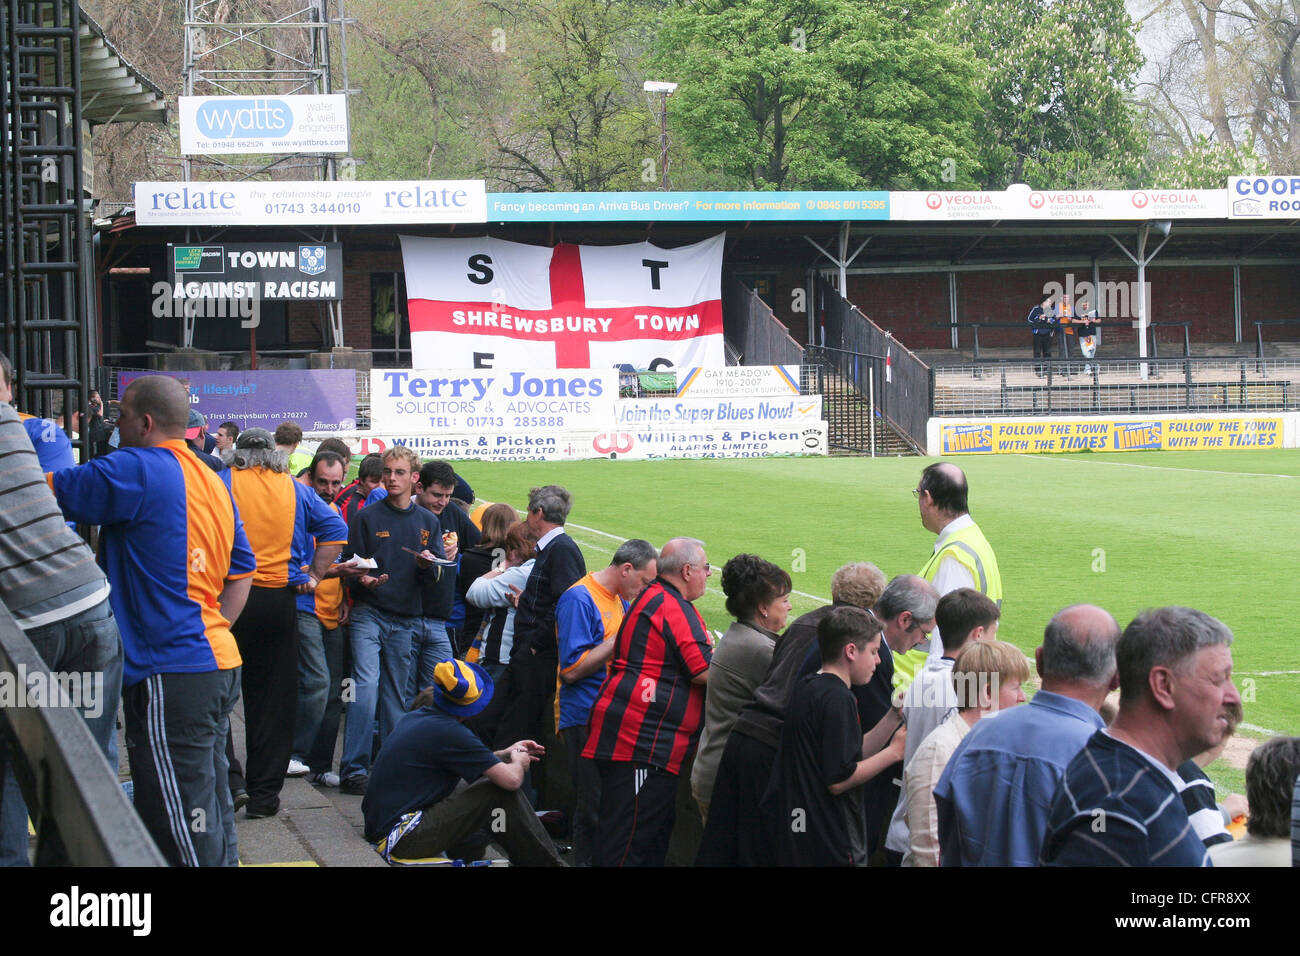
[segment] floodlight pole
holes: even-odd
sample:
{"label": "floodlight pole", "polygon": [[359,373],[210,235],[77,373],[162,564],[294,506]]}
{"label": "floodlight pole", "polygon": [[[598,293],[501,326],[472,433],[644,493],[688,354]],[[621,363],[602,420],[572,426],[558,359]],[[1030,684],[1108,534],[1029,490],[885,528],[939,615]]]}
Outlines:
{"label": "floodlight pole", "polygon": [[668,91],[661,91],[660,127],[660,145],[661,191],[669,191],[669,168],[667,112]]}

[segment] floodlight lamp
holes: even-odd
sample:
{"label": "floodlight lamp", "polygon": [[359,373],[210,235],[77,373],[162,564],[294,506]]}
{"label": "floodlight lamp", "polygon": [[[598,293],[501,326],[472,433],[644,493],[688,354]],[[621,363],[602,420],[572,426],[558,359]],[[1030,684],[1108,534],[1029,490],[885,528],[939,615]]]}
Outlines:
{"label": "floodlight lamp", "polygon": [[664,81],[654,81],[648,80],[643,83],[643,91],[650,93],[662,93],[667,95],[671,95],[678,88],[678,84]]}

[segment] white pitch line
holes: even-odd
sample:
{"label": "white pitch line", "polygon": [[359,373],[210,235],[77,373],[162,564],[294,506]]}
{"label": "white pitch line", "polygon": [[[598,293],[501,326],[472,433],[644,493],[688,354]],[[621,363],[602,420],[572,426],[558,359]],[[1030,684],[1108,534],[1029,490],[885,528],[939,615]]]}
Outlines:
{"label": "white pitch line", "polygon": [[630,539],[628,536],[617,535],[598,529],[570,523],[564,527],[571,527],[601,535],[622,542]]}
{"label": "white pitch line", "polygon": [[1021,457],[1039,460],[1048,460],[1055,459],[1061,461],[1107,465],[1152,470],[1161,470],[1182,473],[1205,474],[1235,477],[1256,477],[1296,479],[1300,476],[1285,474],[1232,472],[1164,466],[1145,465],[1134,463],[1096,460],[1083,458],[1066,458],[1053,455],[1036,455],[1020,453],[1015,453],[1017,457]]}
{"label": "white pitch line", "polygon": [[1284,736],[1281,731],[1270,730],[1251,723],[1243,722],[1238,725],[1239,727],[1250,731],[1267,735],[1271,737]]}
{"label": "white pitch line", "polygon": [[1243,671],[1237,672],[1239,676],[1274,676],[1293,675],[1300,674],[1300,670],[1278,670],[1276,671],[1248,672]]}

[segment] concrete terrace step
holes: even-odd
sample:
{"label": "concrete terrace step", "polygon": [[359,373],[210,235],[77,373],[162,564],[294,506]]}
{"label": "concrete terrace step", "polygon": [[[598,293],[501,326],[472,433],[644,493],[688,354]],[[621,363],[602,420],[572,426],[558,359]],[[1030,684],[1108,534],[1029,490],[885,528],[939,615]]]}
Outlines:
{"label": "concrete terrace step", "polygon": [[[241,809],[235,817],[240,860],[242,866],[322,866],[387,867],[363,837],[362,797],[344,794],[335,788],[318,787],[308,783],[306,777],[286,778],[281,794],[281,808],[274,817],[249,820]],[[236,754],[242,762],[246,760],[243,703],[241,699],[232,717]]]}

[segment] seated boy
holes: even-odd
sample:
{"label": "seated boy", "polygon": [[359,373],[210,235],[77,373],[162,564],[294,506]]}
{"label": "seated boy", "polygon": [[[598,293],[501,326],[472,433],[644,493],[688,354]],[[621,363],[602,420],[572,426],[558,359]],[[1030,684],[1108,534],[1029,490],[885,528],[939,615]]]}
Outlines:
{"label": "seated boy", "polygon": [[465,844],[479,830],[490,830],[492,838],[505,849],[513,865],[557,866],[563,865],[528,800],[519,790],[529,765],[544,755],[544,749],[532,740],[519,741],[504,750],[492,752],[461,722],[487,706],[493,694],[493,683],[485,670],[474,664],[449,659],[434,667],[434,684],[417,695],[412,711],[401,718],[384,742],[374,764],[362,805],[366,838],[385,859],[418,860],[436,856]]}

